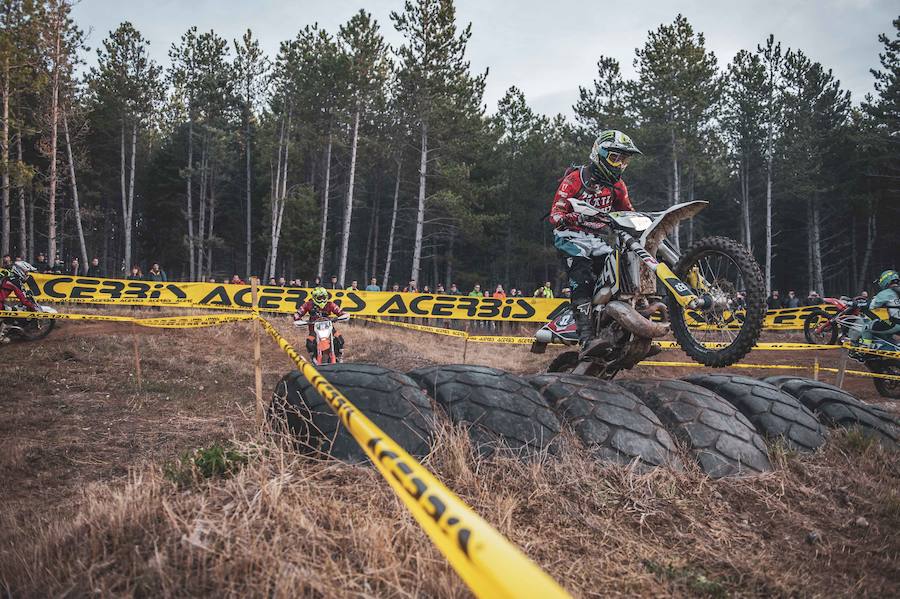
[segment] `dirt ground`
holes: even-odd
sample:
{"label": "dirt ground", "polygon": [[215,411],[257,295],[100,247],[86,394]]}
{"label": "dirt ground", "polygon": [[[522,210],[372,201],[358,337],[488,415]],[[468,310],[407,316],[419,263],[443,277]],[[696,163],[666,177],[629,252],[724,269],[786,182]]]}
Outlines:
{"label": "dirt ground", "polygon": [[[273,587],[255,588],[209,583],[196,587],[116,587],[80,578],[77,567],[42,581],[41,571],[29,571],[81,535],[97,544],[97,522],[86,515],[97,502],[134,500],[156,505],[134,481],[135,472],[153,472],[186,451],[225,439],[252,439],[256,430],[251,352],[257,324],[237,323],[209,329],[165,330],[110,323],[62,322],[45,341],[0,346],[4,379],[0,430],[5,446],[0,457],[0,580],[10,596],[95,593],[97,588],[114,595],[279,594]],[[674,478],[636,479],[618,471],[604,470],[602,474],[630,487],[643,485],[640,495],[648,504],[621,508],[637,514],[650,504],[660,529],[646,528],[642,518],[630,546],[647,572],[609,588],[611,594],[900,595],[900,464],[895,456],[841,435],[824,456],[784,457],[778,471],[756,487],[750,482],[711,483],[695,472],[687,483]],[[461,340],[373,325],[344,326],[348,359],[404,370],[430,364],[463,362],[488,365],[523,374],[541,371],[559,350],[553,348],[541,357],[528,353],[528,346],[464,345]],[[608,594],[581,565],[563,563],[567,542],[561,539],[559,555],[536,548],[511,525],[528,514],[504,517],[501,507],[490,505],[482,515],[508,533],[571,591],[581,595]],[[652,547],[653,543],[697,557],[691,546],[696,520],[677,513],[697,508],[712,493],[718,508],[732,511],[723,530],[696,532],[698,547],[715,537],[714,546],[745,554],[744,559],[722,554],[717,564],[673,556],[667,563]],[[411,574],[422,594],[448,596],[466,594],[445,565],[437,564]],[[837,367],[837,352],[754,352],[742,363],[809,365],[818,357],[822,366]],[[278,347],[262,332],[264,391],[268,395],[292,365]],[[324,596],[417,595],[391,586],[369,588],[358,579],[344,587],[328,587],[325,575],[321,586],[304,587]],[[377,476],[354,467],[299,463],[298,471],[322,472],[377,486]],[[895,411],[897,406],[876,396],[871,380],[847,375],[845,388],[863,399]],[[700,369],[640,366],[622,377],[683,377]],[[412,560],[441,560],[414,531],[404,537],[414,537]],[[675,512],[660,516],[659,484],[681,500]],[[477,499],[480,487],[465,488],[467,477],[456,481],[454,469],[447,467],[448,486]],[[303,335],[283,317],[272,322],[301,349]],[[397,505],[383,489],[370,500],[397,518]],[[653,359],[661,361],[686,361],[680,351],[666,351]],[[589,538],[568,544],[575,553],[591,553]],[[761,377],[788,371],[734,369],[746,375]],[[430,568],[439,574],[437,586],[420,586]],[[92,532],[64,528],[66,522],[92,523]],[[866,466],[844,481],[842,471],[855,462]],[[783,528],[759,533],[743,529],[774,523]],[[828,540],[827,546],[803,537],[814,530]],[[779,563],[779,547],[801,552]],[[499,477],[502,467],[485,464],[487,476]],[[799,340],[793,334],[767,335],[768,340]],[[707,573],[720,575],[720,581],[706,589]],[[522,508],[543,514],[549,506]],[[129,539],[137,545],[163,540]],[[563,476],[553,465],[546,476]],[[796,512],[820,504],[813,514]],[[140,387],[137,379],[136,352],[140,362]],[[835,374],[822,374],[822,379],[833,383]]]}

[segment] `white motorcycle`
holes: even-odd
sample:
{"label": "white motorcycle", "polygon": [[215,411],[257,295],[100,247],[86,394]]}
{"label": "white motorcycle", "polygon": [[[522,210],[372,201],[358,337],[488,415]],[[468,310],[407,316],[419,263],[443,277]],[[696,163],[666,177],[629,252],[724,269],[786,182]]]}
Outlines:
{"label": "white motorcycle", "polygon": [[[332,318],[320,318],[312,321],[315,346],[315,351],[310,353],[311,360],[314,365],[331,364],[342,361],[335,351],[334,344],[334,322],[344,322],[350,319],[349,313],[341,316]],[[309,318],[295,321],[295,326],[308,326],[310,322]]]}

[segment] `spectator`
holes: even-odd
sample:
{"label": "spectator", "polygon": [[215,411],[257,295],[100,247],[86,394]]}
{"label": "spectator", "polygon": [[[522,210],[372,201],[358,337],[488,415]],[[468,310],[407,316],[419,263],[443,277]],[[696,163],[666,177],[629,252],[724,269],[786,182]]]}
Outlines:
{"label": "spectator", "polygon": [[435,293],[440,294],[445,294],[445,289],[443,285],[444,284],[438,283],[435,290]]}
{"label": "spectator", "polygon": [[347,289],[347,290],[354,291],[360,291],[357,280],[353,280],[352,282],[351,280],[351,284]]}
{"label": "spectator", "polygon": [[475,284],[472,291],[467,295],[470,297],[484,297],[484,293],[481,291],[481,287],[480,284]]}
{"label": "spectator", "polygon": [[332,275],[330,278],[330,282],[326,285],[324,286],[326,289],[335,290],[339,289],[340,287],[338,283],[338,279],[336,275]]}
{"label": "spectator", "polygon": [[447,293],[450,295],[461,295],[461,291],[460,291],[455,283],[451,283],[449,291]]}
{"label": "spectator", "polygon": [[206,282],[211,283],[216,283],[216,281],[214,277],[209,277],[208,281]]}
{"label": "spectator", "polygon": [[[270,277],[268,284],[270,286],[277,286],[277,281],[275,277]],[[231,280],[234,281],[234,279]],[[237,276],[236,274],[235,277]]]}
{"label": "spectator", "polygon": [[562,297],[567,298],[567,299],[571,298],[571,288],[569,287],[564,287],[561,293]]}
{"label": "spectator", "polygon": [[[131,267],[131,271],[127,277],[126,276],[127,280],[143,280],[144,276],[142,271],[139,266],[135,264]],[[213,280],[209,282],[214,282]]]}
{"label": "spectator", "polygon": [[247,284],[236,274],[235,275],[234,273],[229,282],[231,284],[236,284],[243,285]]}
{"label": "spectator", "polygon": [[286,277],[281,276],[283,277],[279,277],[277,284],[278,286],[285,287],[287,286],[287,282],[285,278]]}
{"label": "spectator", "polygon": [[742,291],[737,291],[734,302],[734,309],[741,310],[746,308],[746,294]]}
{"label": "spectator", "polygon": [[783,307],[788,308],[796,308],[800,307],[800,298],[796,296],[795,290],[789,290],[788,295],[784,300]]}
{"label": "spectator", "polygon": [[817,291],[811,290],[808,295],[805,301],[805,305],[809,306],[822,304],[823,301]]}
{"label": "spectator", "polygon": [[548,298],[552,299],[554,296],[551,283],[547,281],[540,287],[536,289],[534,293],[534,297],[544,298]]}
{"label": "spectator", "polygon": [[517,297],[518,292],[517,288],[513,287],[511,287],[509,293],[509,297]]}
{"label": "spectator", "polygon": [[399,292],[400,292],[399,284],[394,284],[391,289],[391,291],[396,293]]}
{"label": "spectator", "polygon": [[79,276],[80,272],[80,265],[79,261],[77,257],[72,259],[69,267],[68,274],[72,276]]}
{"label": "spectator", "polygon": [[865,299],[868,299],[868,292],[865,290],[863,290],[859,293],[858,297]]}
{"label": "spectator", "polygon": [[766,301],[767,309],[770,310],[775,310],[781,308],[781,300],[779,291],[777,289],[773,289],[769,297]]}
{"label": "spectator", "polygon": [[39,273],[46,273],[50,271],[51,265],[47,262],[45,254],[39,253],[37,257],[37,260],[34,266]]}
{"label": "spectator", "polygon": [[[322,286],[321,279],[318,275],[314,279],[312,286],[313,288]],[[310,287],[310,285],[305,285],[305,287]]]}
{"label": "spectator", "polygon": [[165,271],[160,270],[160,265],[157,263],[153,263],[151,267],[146,276],[146,280],[150,281],[163,282],[167,282],[167,277]]}
{"label": "spectator", "polygon": [[10,269],[12,267],[13,263],[12,256],[8,254],[4,254],[2,258],[2,268],[6,269]]}
{"label": "spectator", "polygon": [[403,290],[403,292],[412,293],[418,293],[418,288],[415,280],[410,280],[408,284]]}
{"label": "spectator", "polygon": [[382,290],[377,283],[377,277],[371,277],[369,284],[365,289],[365,291],[370,292],[378,292]]}
{"label": "spectator", "polygon": [[59,255],[57,255],[52,271],[55,274],[62,274],[66,271],[66,267],[63,261]]}
{"label": "spectator", "polygon": [[87,276],[97,278],[103,278],[104,274],[99,262],[99,258],[95,257],[91,261],[90,265],[87,271]]}
{"label": "spectator", "polygon": [[422,293],[426,294],[430,294],[431,292],[430,287],[427,285],[425,285],[422,290]]}
{"label": "spectator", "polygon": [[498,284],[496,287],[492,297],[499,299],[506,299],[507,295],[504,290],[502,285]]}

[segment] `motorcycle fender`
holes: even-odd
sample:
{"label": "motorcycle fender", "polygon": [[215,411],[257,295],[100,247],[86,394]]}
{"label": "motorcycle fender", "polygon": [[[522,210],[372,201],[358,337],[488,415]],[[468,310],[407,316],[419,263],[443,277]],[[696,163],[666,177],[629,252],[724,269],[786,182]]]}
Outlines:
{"label": "motorcycle fender", "polygon": [[52,307],[44,305],[40,305],[39,307],[40,311],[47,313],[58,313],[58,311]]}
{"label": "motorcycle fender", "polygon": [[331,347],[331,343],[329,339],[323,339],[318,341],[318,349],[321,355]]}

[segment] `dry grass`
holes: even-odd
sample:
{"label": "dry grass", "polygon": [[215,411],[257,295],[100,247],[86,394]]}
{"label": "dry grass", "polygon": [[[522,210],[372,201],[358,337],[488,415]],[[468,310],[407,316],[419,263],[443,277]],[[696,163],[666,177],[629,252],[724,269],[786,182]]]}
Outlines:
{"label": "dry grass", "polygon": [[[44,344],[16,345],[22,356],[7,374],[11,382],[0,411],[0,430],[6,445],[0,464],[0,582],[9,596],[436,596],[467,596],[466,589],[373,469],[300,456],[255,431],[249,347],[253,324],[189,331],[138,330],[145,384],[140,393],[133,382],[130,327],[103,324],[62,326]],[[900,586],[900,459],[850,434],[833,434],[824,452],[808,457],[773,449],[774,472],[757,478],[711,481],[697,471],[638,474],[625,468],[594,463],[570,439],[558,458],[526,463],[503,457],[477,458],[459,429],[438,422],[438,443],[426,462],[445,483],[573,593],[582,596],[613,595],[898,596]],[[462,342],[379,327],[345,326],[350,358],[405,370],[426,364],[462,361]],[[230,439],[247,459],[247,465],[229,478],[174,480],[166,475],[166,464],[190,449]],[[550,358],[529,355],[526,348],[469,344],[467,360],[524,373],[539,370]],[[269,390],[288,366],[277,348],[264,341],[265,386]],[[275,324],[300,346],[303,337],[280,320]]]}

